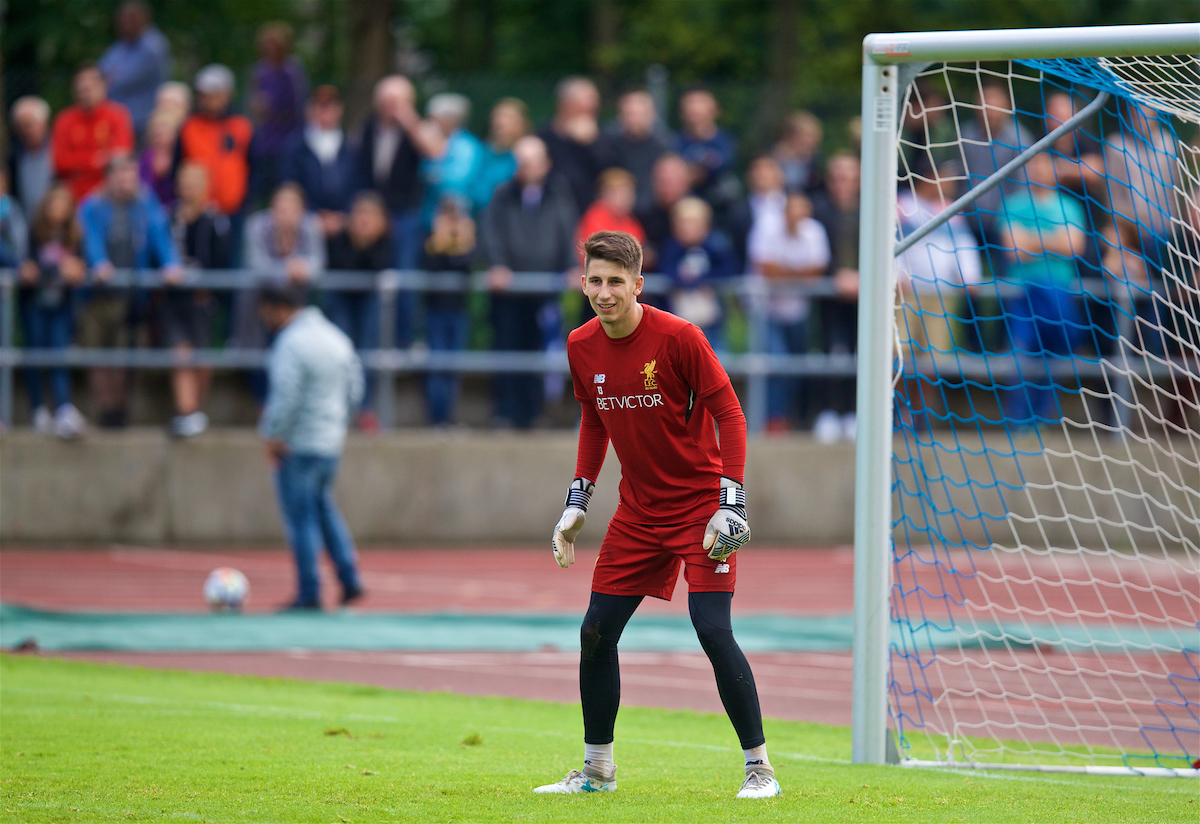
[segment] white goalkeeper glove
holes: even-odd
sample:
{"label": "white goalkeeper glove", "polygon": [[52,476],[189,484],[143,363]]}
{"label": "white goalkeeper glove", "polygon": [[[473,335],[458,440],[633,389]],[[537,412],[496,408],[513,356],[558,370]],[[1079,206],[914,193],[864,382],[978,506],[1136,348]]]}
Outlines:
{"label": "white goalkeeper glove", "polygon": [[560,567],[567,568],[574,562],[574,542],[585,523],[587,508],[595,486],[592,481],[582,478],[576,478],[569,487],[565,503],[566,507],[559,521],[555,526],[552,538],[552,546],[555,558]]}
{"label": "white goalkeeper glove", "polygon": [[722,475],[720,483],[720,503],[718,509],[706,527],[702,548],[708,551],[708,557],[719,562],[724,562],[750,539],[751,534],[747,521],[744,490],[742,485]]}

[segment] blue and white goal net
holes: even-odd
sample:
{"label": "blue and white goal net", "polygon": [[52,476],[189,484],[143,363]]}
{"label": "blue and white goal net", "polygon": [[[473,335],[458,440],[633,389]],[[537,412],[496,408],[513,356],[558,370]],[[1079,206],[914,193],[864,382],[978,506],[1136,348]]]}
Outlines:
{"label": "blue and white goal net", "polygon": [[1036,60],[1007,63],[937,64],[921,71],[907,89],[900,122],[897,239],[902,240],[1049,132],[1107,94],[1097,111],[898,257],[891,615],[890,712],[904,759],[1097,771],[1193,769],[1200,754],[1200,57]]}

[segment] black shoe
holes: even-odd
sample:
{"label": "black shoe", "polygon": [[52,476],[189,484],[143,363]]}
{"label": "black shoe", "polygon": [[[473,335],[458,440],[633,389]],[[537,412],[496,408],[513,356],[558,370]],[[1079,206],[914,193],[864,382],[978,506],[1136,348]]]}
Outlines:
{"label": "black shoe", "polygon": [[281,607],[277,612],[284,613],[308,611],[321,611],[321,606],[318,600],[305,600],[298,598],[293,601]]}
{"label": "black shoe", "polygon": [[99,427],[109,429],[118,429],[127,427],[127,411],[118,409],[116,410],[107,410],[100,413],[97,423]]}
{"label": "black shoe", "polygon": [[344,588],[340,603],[343,607],[348,606],[362,598],[365,594],[365,589],[361,587]]}

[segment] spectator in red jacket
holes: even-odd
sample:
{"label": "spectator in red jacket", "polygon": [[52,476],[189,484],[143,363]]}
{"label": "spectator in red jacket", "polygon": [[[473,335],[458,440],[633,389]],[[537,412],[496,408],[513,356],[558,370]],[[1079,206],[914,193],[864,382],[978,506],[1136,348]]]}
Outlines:
{"label": "spectator in red jacket", "polygon": [[103,75],[95,65],[86,65],[75,74],[72,87],[75,104],[63,110],[55,120],[51,140],[52,161],[56,175],[68,185],[76,202],[81,202],[104,182],[106,165],[115,156],[132,153],[135,142],[132,123],[127,108],[107,99],[107,88]]}
{"label": "spectator in red jacket", "polygon": [[639,221],[633,214],[637,193],[637,182],[633,174],[623,168],[613,167],[602,172],[597,181],[598,197],[583,215],[576,233],[576,246],[582,268],[583,264],[583,244],[592,233],[600,231],[616,231],[630,233],[641,243],[645,242],[645,233]]}
{"label": "spectator in red jacket", "polygon": [[205,167],[209,172],[210,198],[224,215],[234,215],[240,212],[246,197],[249,171],[248,154],[253,128],[247,117],[229,112],[235,85],[233,72],[221,64],[209,64],[197,73],[195,81],[197,111],[186,120],[180,132],[181,157],[183,161],[193,162]]}

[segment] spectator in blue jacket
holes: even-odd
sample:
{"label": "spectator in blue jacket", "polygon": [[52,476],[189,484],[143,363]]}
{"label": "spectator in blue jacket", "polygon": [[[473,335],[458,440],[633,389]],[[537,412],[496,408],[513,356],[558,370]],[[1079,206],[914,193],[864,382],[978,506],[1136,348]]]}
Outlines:
{"label": "spectator in blue jacket", "polygon": [[712,208],[698,197],[686,197],[677,202],[671,212],[671,236],[662,244],[659,270],[673,280],[674,288],[671,298],[671,311],[701,328],[715,349],[721,349],[724,313],[721,297],[717,290],[721,282],[737,275],[739,267],[737,257],[731,242],[721,233],[712,229]]}
{"label": "spectator in blue jacket", "polygon": [[679,110],[682,128],[676,139],[676,150],[688,163],[692,173],[692,191],[715,205],[714,196],[721,187],[727,185],[736,157],[736,140],[731,134],[718,126],[720,107],[713,93],[703,88],[695,88],[685,93],[680,99]]}
{"label": "spectator in blue jacket", "polygon": [[305,128],[288,139],[283,152],[281,174],[282,180],[297,183],[304,192],[309,209],[317,214],[323,236],[328,239],[343,230],[354,195],[363,187],[359,171],[357,153],[340,126],[344,110],[337,88],[331,85],[321,85],[314,90],[307,104]]}
{"label": "spectator in blue jacket", "polygon": [[99,60],[98,65],[108,85],[108,95],[110,99],[125,106],[129,110],[136,134],[142,135],[154,106],[158,87],[169,79],[171,62],[170,45],[166,37],[152,23],[152,13],[147,3],[134,1],[122,3],[117,12],[116,27],[120,39],[108,48]]}
{"label": "spectator in blue jacket", "polygon": [[423,159],[420,172],[426,187],[422,209],[422,224],[427,229],[432,226],[434,215],[445,198],[450,197],[469,207],[478,206],[471,201],[476,193],[477,179],[482,169],[485,157],[485,148],[481,141],[464,127],[470,113],[470,102],[464,95],[450,93],[433,95],[427,105],[427,116],[444,138],[444,148],[440,155]]}
{"label": "spectator in blue jacket", "polygon": [[[125,154],[109,161],[104,188],[86,199],[80,207],[79,218],[83,233],[83,257],[88,269],[88,299],[78,315],[78,336],[80,345],[95,348],[124,348],[130,344],[128,318],[131,305],[131,289],[111,286],[116,270],[143,270],[160,266],[163,282],[178,282],[183,274],[166,212],[151,192],[142,185],[136,161]],[[127,397],[123,369],[97,367],[90,371],[91,387],[100,426],[124,426],[127,419]]]}
{"label": "spectator in blue jacket", "polygon": [[517,163],[511,149],[517,140],[529,133],[530,123],[526,104],[517,98],[507,97],[498,101],[491,111],[489,137],[484,149],[480,173],[476,177],[475,193],[473,199],[477,209],[481,211],[489,204],[497,187],[511,179],[516,171]]}

